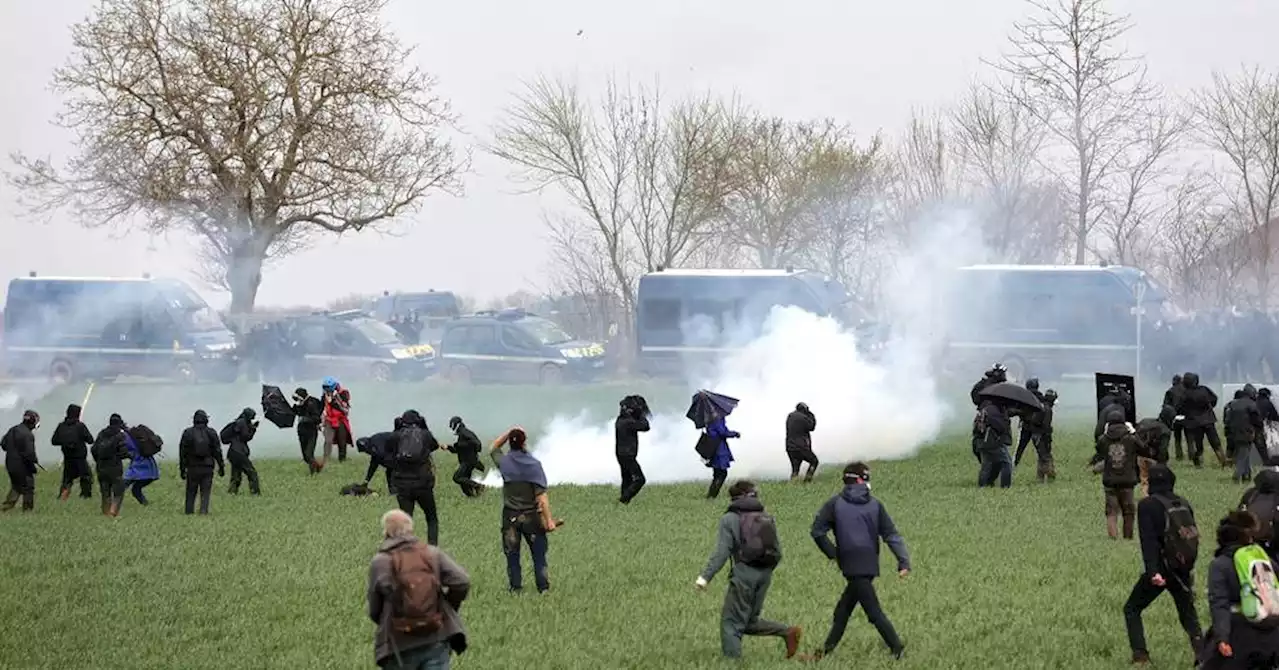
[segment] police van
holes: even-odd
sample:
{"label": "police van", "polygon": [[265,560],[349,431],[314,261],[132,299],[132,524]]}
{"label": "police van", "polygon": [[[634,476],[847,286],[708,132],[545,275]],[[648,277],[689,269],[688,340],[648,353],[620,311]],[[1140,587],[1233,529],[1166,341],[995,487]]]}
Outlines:
{"label": "police van", "polygon": [[937,312],[945,321],[945,362],[953,369],[979,370],[1001,361],[1014,379],[1092,376],[1097,370],[1133,375],[1138,368],[1143,329],[1152,334],[1157,321],[1176,312],[1165,290],[1140,269],[1116,265],[978,265],[959,268],[948,280],[944,303]]}
{"label": "police van", "polygon": [[605,367],[605,347],[601,344],[575,339],[552,321],[520,309],[508,309],[499,311],[485,311],[451,320],[445,324],[439,354],[443,373],[451,381],[459,383],[481,382],[496,383],[535,383],[553,386],[566,380],[589,381],[601,376]]}
{"label": "police van", "polygon": [[199,380],[232,381],[237,373],[234,336],[220,317],[192,288],[180,280],[149,277],[123,278],[40,277],[34,273],[9,282],[4,312],[4,336],[0,348],[0,357],[10,376],[46,377],[60,384],[78,379],[112,380],[121,376],[168,378],[189,382]]}
{"label": "police van", "polygon": [[307,377],[336,376],[342,378],[358,378],[379,381],[418,381],[426,378],[436,371],[436,351],[428,344],[408,345],[401,341],[396,331],[386,324],[358,310],[348,310],[339,312],[325,312],[286,319],[281,325],[298,348],[296,354],[302,367],[294,376]]}
{"label": "police van", "polygon": [[637,296],[636,342],[640,372],[653,376],[671,376],[713,360],[746,344],[760,335],[774,306],[793,306],[819,316],[830,316],[861,335],[859,342],[869,347],[874,346],[875,322],[840,282],[813,270],[781,269],[663,269],[643,275],[639,281]]}
{"label": "police van", "polygon": [[384,291],[383,295],[372,300],[370,306],[370,313],[377,319],[384,322],[415,317],[421,321],[422,326],[421,341],[435,344],[439,343],[446,322],[461,315],[459,300],[453,292],[429,290],[425,292],[394,292]]}

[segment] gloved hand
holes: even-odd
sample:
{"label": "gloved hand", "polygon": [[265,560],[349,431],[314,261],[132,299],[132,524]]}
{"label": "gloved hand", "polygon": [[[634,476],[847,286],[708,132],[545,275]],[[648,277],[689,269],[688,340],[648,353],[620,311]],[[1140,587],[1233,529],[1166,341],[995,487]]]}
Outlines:
{"label": "gloved hand", "polygon": [[218,469],[218,476],[220,477],[224,477],[225,475],[225,471],[224,469],[221,465]]}
{"label": "gloved hand", "polygon": [[186,477],[186,471],[184,470],[180,470],[180,479],[185,481]]}

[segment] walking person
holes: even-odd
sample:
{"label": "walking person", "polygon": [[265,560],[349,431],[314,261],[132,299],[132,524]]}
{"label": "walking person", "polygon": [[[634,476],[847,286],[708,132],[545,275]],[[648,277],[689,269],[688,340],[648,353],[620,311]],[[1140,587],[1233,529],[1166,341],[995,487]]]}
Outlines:
{"label": "walking person", "polygon": [[619,502],[625,505],[630,503],[640,491],[646,483],[644,474],[638,462],[638,449],[639,433],[650,431],[648,405],[643,397],[632,395],[621,400],[619,414],[615,421],[615,452],[620,471],[621,482]]}
{"label": "walking person", "polygon": [[124,474],[124,481],[130,492],[140,505],[146,506],[150,503],[143,491],[148,486],[160,478],[160,472],[156,456],[145,453],[127,426],[121,434],[130,460],[129,465]]}
{"label": "walking person", "polygon": [[93,435],[81,419],[82,408],[74,403],[67,406],[65,419],[56,426],[51,437],[51,443],[60,448],[63,456],[62,477],[59,498],[64,501],[69,499],[73,483],[79,481],[80,499],[92,498],[92,475],[88,462],[88,450],[94,439]]}
{"label": "walking person", "polygon": [[1232,511],[1221,520],[1217,529],[1217,549],[1209,566],[1207,592],[1211,623],[1201,655],[1201,670],[1269,670],[1280,666],[1275,606],[1277,595],[1276,565],[1255,542],[1256,520],[1248,511]]}
{"label": "walking person", "polygon": [[297,418],[296,431],[302,458],[308,467],[309,474],[314,475],[319,471],[315,457],[315,452],[324,410],[323,402],[318,398],[311,396],[305,388],[300,387],[294,390],[292,410]]}
{"label": "walking person", "polygon": [[[533,564],[535,584],[539,594],[549,590],[548,557],[548,534],[558,529],[565,522],[553,518],[548,496],[548,482],[541,462],[527,451],[527,436],[524,430],[517,426],[506,431],[492,443],[491,452],[497,459],[497,465],[503,480],[503,500],[501,534],[503,551],[506,559],[510,593],[522,593],[523,576],[521,564],[521,542],[528,546]],[[503,446],[510,446],[509,452],[499,455]]]}
{"label": "walking person", "polygon": [[982,405],[975,421],[974,432],[981,435],[979,443],[980,466],[978,480],[979,489],[994,486],[999,478],[1000,488],[1010,488],[1012,483],[1013,461],[1009,451],[1012,441],[1011,420],[1007,408],[1000,402],[995,399],[990,399]]}
{"label": "walking person", "polygon": [[1221,442],[1217,428],[1217,418],[1214,409],[1218,402],[1218,397],[1211,389],[1200,384],[1199,374],[1189,372],[1184,374],[1182,379],[1185,392],[1178,407],[1178,415],[1183,416],[1183,427],[1188,443],[1188,455],[1196,468],[1203,467],[1204,443],[1207,439],[1210,447],[1218,459],[1220,467],[1225,468],[1228,462],[1223,453]]}
{"label": "walking person", "polygon": [[228,493],[237,495],[243,478],[247,478],[251,495],[257,496],[261,494],[259,476],[251,459],[250,443],[255,437],[259,423],[256,419],[256,412],[247,406],[235,420],[225,425],[219,435],[221,443],[228,446],[227,459],[232,467]]}
{"label": "walking person", "polygon": [[1110,539],[1116,539],[1119,533],[1118,520],[1123,517],[1123,536],[1125,540],[1132,539],[1136,510],[1133,489],[1139,482],[1137,458],[1140,446],[1135,429],[1126,421],[1123,413],[1113,410],[1105,417],[1106,425],[1103,434],[1096,443],[1096,452],[1091,461],[1094,471],[1102,474],[1107,532]]}
{"label": "walking person", "polygon": [[471,581],[465,570],[450,556],[438,548],[423,543],[414,536],[412,517],[401,510],[387,511],[382,517],[383,541],[371,562],[366,595],[368,616],[377,626],[374,638],[374,660],[380,668],[399,670],[449,670],[452,654],[463,654],[468,647],[467,635],[458,611],[470,592]]}
{"label": "walking person", "polygon": [[416,410],[408,410],[401,415],[401,425],[388,442],[387,451],[391,480],[395,484],[397,501],[401,510],[410,515],[414,514],[415,506],[421,507],[426,518],[428,543],[432,545],[438,545],[439,526],[438,511],[434,495],[435,471],[431,453],[439,449],[439,444],[428,428],[426,422]]}
{"label": "walking person", "polygon": [[766,513],[753,481],[739,480],[729,487],[730,505],[718,523],[716,544],[704,569],[695,581],[697,590],[704,590],[726,563],[730,563],[729,580],[721,613],[720,630],[722,654],[727,658],[736,659],[741,657],[743,635],[783,637],[785,644],[785,657],[790,659],[797,653],[801,638],[802,628],[760,618],[775,570],[782,556],[774,518]]}
{"label": "walking person", "polygon": [[727,439],[736,439],[740,437],[740,433],[731,430],[727,427],[723,416],[706,424],[705,433],[716,445],[712,456],[705,464],[713,470],[712,480],[705,498],[716,499],[724,483],[727,479],[728,471],[734,459],[732,452],[728,445]]}
{"label": "walking person", "polygon": [[199,514],[208,515],[213,477],[215,466],[219,477],[225,476],[225,470],[219,435],[208,424],[208,415],[203,409],[197,409],[193,415],[192,425],[184,430],[179,440],[179,460],[180,478],[185,481],[185,498],[184,513],[188,515],[194,514],[197,495],[200,497]]}
{"label": "walking person", "polygon": [[[1034,410],[1026,409],[1018,412],[1020,426],[1018,443],[1014,455],[1014,469],[1018,467],[1027,446],[1033,442],[1034,438],[1039,431],[1039,425],[1041,421],[1039,416],[1043,410]],[[1039,389],[1039,379],[1034,377],[1026,380],[1024,385],[1043,405],[1044,395]]]}
{"label": "walking person", "polygon": [[0,511],[11,511],[21,499],[23,513],[34,510],[35,474],[39,465],[34,434],[40,423],[39,415],[35,410],[24,410],[20,423],[13,426],[0,438],[0,448],[5,454],[5,468],[10,484],[10,488],[6,497],[0,507]]}
{"label": "walking person", "polygon": [[791,467],[791,480],[796,481],[799,477],[801,463],[808,465],[804,478],[804,482],[811,482],[820,463],[813,450],[811,434],[816,428],[816,418],[806,403],[801,402],[796,405],[795,410],[788,414],[785,424],[785,448]]}
{"label": "walking person", "polygon": [[1250,512],[1257,521],[1257,531],[1254,535],[1254,540],[1270,557],[1273,562],[1277,562],[1277,548],[1280,543],[1280,528],[1278,528],[1277,519],[1279,513],[1277,488],[1280,483],[1280,475],[1277,471],[1275,458],[1273,456],[1255,476],[1253,481],[1254,485],[1244,492],[1238,506],[1238,510]]}
{"label": "walking person", "polygon": [[1127,634],[1134,664],[1144,664],[1150,661],[1141,614],[1164,592],[1168,592],[1174,602],[1180,622],[1189,639],[1193,661],[1198,654],[1203,642],[1194,600],[1193,581],[1200,536],[1192,507],[1188,501],[1174,492],[1176,475],[1164,463],[1154,463],[1148,469],[1148,485],[1150,493],[1137,505],[1139,539],[1144,570],[1133,587],[1123,609]]}
{"label": "walking person", "polygon": [[1252,480],[1251,460],[1258,435],[1264,431],[1263,419],[1257,405],[1257,392],[1253,384],[1247,384],[1241,389],[1236,391],[1233,398],[1223,409],[1223,422],[1226,439],[1226,454],[1234,461],[1233,482],[1243,484]]}
{"label": "walking person", "polygon": [[[870,492],[871,473],[866,463],[856,462],[843,469],[844,490],[825,503],[815,517],[810,535],[828,559],[836,561],[846,581],[846,585],[834,611],[832,627],[821,650],[812,658],[819,659],[833,652],[843,637],[847,624],[855,609],[860,605],[895,659],[903,658],[904,646],[887,615],[883,612],[873,582],[879,575],[879,557],[881,540],[890,548],[897,560],[899,577],[904,578],[910,573],[910,560],[905,542],[885,508]],[[834,534],[835,544],[830,541],[829,534]]]}
{"label": "walking person", "polygon": [[352,433],[349,415],[350,409],[350,393],[333,377],[326,377],[322,384],[323,398],[323,435],[324,441],[322,458],[317,465],[317,471],[322,470],[332,454],[333,448],[337,446],[339,462],[345,462],[348,447],[352,445]]}
{"label": "walking person", "polygon": [[[1164,393],[1162,404],[1176,409],[1180,407],[1182,399],[1186,391],[1182,382],[1182,375],[1176,374],[1172,376],[1171,385]],[[1182,420],[1175,419],[1170,426],[1175,452],[1176,461],[1184,461],[1183,442],[1184,429]]]}
{"label": "walking person", "polygon": [[468,497],[478,497],[485,489],[484,485],[472,479],[473,473],[478,470],[483,473],[487,470],[481,462],[480,456],[483,446],[475,433],[468,428],[460,417],[454,416],[449,419],[449,426],[455,435],[454,445],[444,447],[455,454],[458,460],[458,466],[451,478],[459,487],[464,495]]}
{"label": "walking person", "polygon": [[123,461],[130,456],[125,444],[125,425],[120,415],[113,412],[109,418],[109,424],[98,432],[91,450],[91,454],[95,461],[98,484],[102,501],[102,512],[104,516],[117,517],[126,487],[124,479],[124,466]]}

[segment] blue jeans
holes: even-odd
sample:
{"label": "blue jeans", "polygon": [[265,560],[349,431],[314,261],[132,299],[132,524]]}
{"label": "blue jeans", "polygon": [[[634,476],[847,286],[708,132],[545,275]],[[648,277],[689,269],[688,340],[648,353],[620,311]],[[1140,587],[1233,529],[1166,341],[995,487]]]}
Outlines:
{"label": "blue jeans", "polygon": [[998,475],[1001,488],[1009,488],[1011,484],[1013,462],[1010,456],[1008,446],[1002,445],[996,450],[987,449],[980,452],[981,463],[979,473],[978,483],[979,487],[986,487],[994,485]]}
{"label": "blue jeans", "polygon": [[502,537],[503,550],[506,557],[510,589],[514,591],[522,589],[521,540],[529,546],[533,562],[535,582],[539,592],[548,591],[549,585],[547,559],[548,539],[534,512],[528,514],[510,515],[504,514]]}
{"label": "blue jeans", "polygon": [[387,670],[449,670],[451,661],[451,648],[448,642],[442,642],[429,646],[412,649],[401,653],[398,660],[394,656],[382,667]]}

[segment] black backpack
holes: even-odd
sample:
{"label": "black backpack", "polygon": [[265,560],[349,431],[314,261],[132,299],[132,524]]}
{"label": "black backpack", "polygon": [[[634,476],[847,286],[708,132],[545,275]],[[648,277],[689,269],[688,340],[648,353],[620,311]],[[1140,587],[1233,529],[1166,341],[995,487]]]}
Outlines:
{"label": "black backpack", "polygon": [[1193,511],[1185,499],[1178,496],[1158,496],[1157,499],[1165,506],[1166,526],[1163,537],[1162,552],[1164,563],[1170,570],[1184,574],[1191,571],[1198,555],[1200,534],[1195,519]]}
{"label": "black backpack", "polygon": [[416,466],[421,465],[428,460],[428,450],[426,444],[426,432],[419,427],[415,426],[407,426],[399,432],[395,458],[397,463],[409,466]]}
{"label": "black backpack", "polygon": [[142,424],[139,424],[128,429],[128,433],[133,439],[138,449],[139,454],[144,457],[153,457],[160,452],[163,446],[163,440],[148,427]]}
{"label": "black backpack", "polygon": [[777,566],[781,559],[781,549],[774,517],[763,512],[746,512],[739,514],[740,520],[741,543],[738,557],[741,562],[749,566],[759,568],[772,568]]}
{"label": "black backpack", "polygon": [[232,421],[223,427],[219,434],[219,438],[222,444],[226,445],[230,445],[235,437],[235,431],[236,421]]}
{"label": "black backpack", "polygon": [[197,459],[206,459],[212,456],[211,446],[209,443],[208,430],[203,426],[198,426],[193,429],[193,434],[190,452],[190,457]]}

